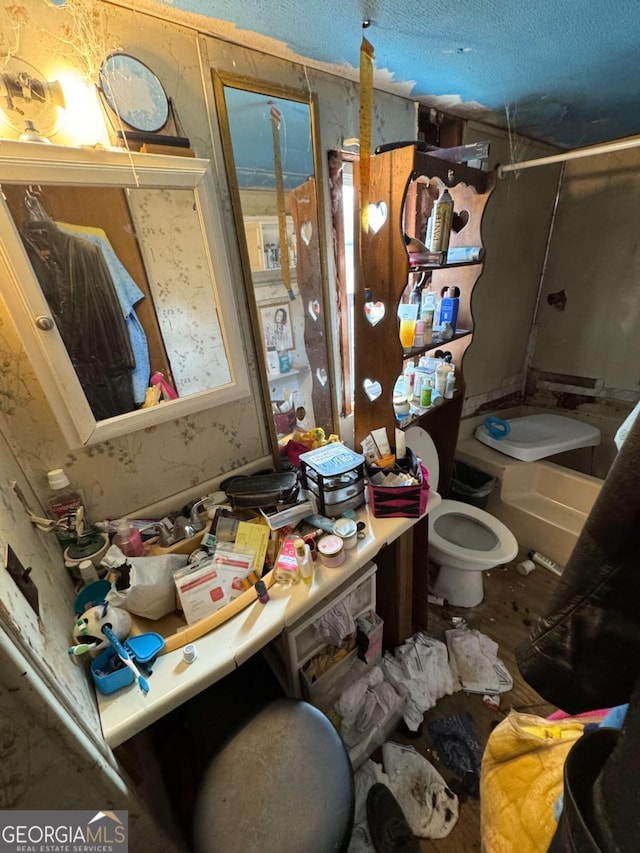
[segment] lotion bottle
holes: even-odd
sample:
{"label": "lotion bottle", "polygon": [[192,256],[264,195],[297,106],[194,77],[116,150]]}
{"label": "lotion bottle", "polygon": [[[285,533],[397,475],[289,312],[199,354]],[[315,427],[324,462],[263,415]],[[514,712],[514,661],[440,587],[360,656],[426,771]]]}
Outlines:
{"label": "lotion bottle", "polygon": [[303,582],[308,586],[312,584],[314,568],[309,545],[302,539],[295,539],[295,546],[296,560],[298,565],[298,569]]}

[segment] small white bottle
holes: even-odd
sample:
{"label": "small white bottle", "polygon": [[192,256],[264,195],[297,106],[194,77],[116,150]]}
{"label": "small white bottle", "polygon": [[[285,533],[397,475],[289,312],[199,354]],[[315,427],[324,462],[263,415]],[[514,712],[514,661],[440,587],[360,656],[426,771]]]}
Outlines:
{"label": "small white bottle", "polygon": [[310,548],[302,539],[295,539],[295,543],[296,560],[298,565],[298,569],[303,582],[309,587],[313,579],[313,563]]}
{"label": "small white bottle", "polygon": [[447,377],[450,371],[449,369],[449,365],[444,362],[438,366],[435,372],[435,388],[439,395],[444,396],[445,393]]}
{"label": "small white bottle", "polygon": [[81,561],[78,565],[78,570],[81,578],[84,584],[88,585],[99,580],[96,568],[92,561],[88,559]]}
{"label": "small white bottle", "polygon": [[409,400],[413,399],[415,376],[415,364],[411,361],[407,363],[404,372],[404,396]]}
{"label": "small white bottle", "polygon": [[446,378],[445,389],[444,395],[445,399],[452,399],[454,395],[455,391],[455,372],[452,368],[448,374]]}

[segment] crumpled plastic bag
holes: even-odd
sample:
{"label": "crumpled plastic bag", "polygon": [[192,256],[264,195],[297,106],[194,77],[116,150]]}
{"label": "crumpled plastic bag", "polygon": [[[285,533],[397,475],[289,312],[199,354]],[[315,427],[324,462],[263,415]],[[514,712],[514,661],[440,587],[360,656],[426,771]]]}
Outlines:
{"label": "crumpled plastic bag", "polygon": [[106,600],[113,605],[145,618],[156,620],[176,610],[176,590],[173,573],[187,564],[188,555],[176,554],[160,555],[145,557],[126,557],[116,545],[111,545],[100,564],[110,569],[115,569],[127,563],[131,566],[129,587],[118,591],[115,586],[107,593]]}
{"label": "crumpled plastic bag", "polygon": [[459,812],[458,798],[447,786],[444,780],[432,764],[412,747],[388,741],[382,747],[384,769],[388,776],[390,789],[396,798],[414,835],[425,838],[445,838],[457,823]]}

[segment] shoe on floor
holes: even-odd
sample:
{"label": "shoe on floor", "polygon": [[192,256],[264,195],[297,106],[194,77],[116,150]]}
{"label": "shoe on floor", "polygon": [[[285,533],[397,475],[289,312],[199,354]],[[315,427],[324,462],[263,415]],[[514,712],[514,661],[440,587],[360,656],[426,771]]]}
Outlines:
{"label": "shoe on floor", "polygon": [[376,853],[419,853],[419,840],[413,834],[398,802],[388,787],[381,783],[375,783],[368,792],[366,806],[368,824],[372,842]]}

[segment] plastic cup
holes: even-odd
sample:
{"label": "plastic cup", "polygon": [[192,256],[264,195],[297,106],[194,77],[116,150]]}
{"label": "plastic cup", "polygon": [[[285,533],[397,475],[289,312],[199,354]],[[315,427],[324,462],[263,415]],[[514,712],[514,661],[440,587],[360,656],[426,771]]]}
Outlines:
{"label": "plastic cup", "polygon": [[416,319],[400,319],[399,332],[400,341],[404,349],[412,348],[414,338],[416,323]]}

